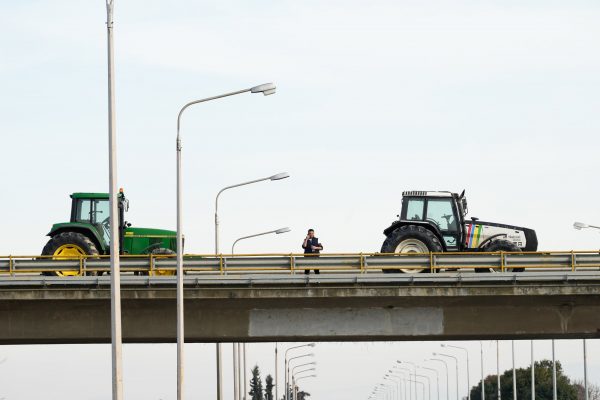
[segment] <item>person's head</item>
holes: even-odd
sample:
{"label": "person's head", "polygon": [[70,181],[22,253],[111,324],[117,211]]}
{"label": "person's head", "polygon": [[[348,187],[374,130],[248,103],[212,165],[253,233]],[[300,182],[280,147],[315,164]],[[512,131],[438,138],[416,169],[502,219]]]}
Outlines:
{"label": "person's head", "polygon": [[308,232],[308,236],[311,238],[313,238],[315,234],[314,233],[314,229],[309,229]]}

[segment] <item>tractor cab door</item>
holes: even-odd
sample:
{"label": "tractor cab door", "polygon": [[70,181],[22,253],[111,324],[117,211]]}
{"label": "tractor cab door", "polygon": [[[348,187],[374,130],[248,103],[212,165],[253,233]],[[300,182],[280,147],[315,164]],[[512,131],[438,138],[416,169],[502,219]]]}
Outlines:
{"label": "tractor cab door", "polygon": [[411,221],[420,221],[427,222],[437,227],[441,234],[446,246],[447,250],[452,251],[458,250],[460,245],[460,220],[457,216],[457,212],[452,198],[438,197],[440,198],[420,197],[406,197],[404,201],[401,219]]}
{"label": "tractor cab door", "polygon": [[426,221],[433,223],[438,227],[441,232],[446,247],[449,251],[458,250],[460,243],[460,225],[452,198],[429,198],[427,200],[425,213]]}
{"label": "tractor cab door", "polygon": [[110,234],[109,203],[108,199],[91,199],[76,199],[73,209],[72,222],[78,222],[92,225],[104,240],[108,246],[110,243]]}

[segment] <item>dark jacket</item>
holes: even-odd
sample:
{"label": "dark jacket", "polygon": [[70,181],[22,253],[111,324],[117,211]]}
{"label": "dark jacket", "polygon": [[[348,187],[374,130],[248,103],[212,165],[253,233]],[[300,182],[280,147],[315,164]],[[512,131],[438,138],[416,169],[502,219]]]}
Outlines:
{"label": "dark jacket", "polygon": [[304,245],[304,241],[302,247],[304,249],[304,253],[318,253],[321,251],[319,250],[313,250],[311,246],[317,246],[324,247],[319,243],[318,238],[314,237],[312,238],[307,240],[306,245],[305,247]]}

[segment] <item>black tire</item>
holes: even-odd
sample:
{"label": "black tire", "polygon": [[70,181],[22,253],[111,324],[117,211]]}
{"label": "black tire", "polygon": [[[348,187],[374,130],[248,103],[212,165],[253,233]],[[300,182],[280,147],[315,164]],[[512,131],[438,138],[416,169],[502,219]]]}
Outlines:
{"label": "black tire", "polygon": [[[42,255],[61,257],[75,257],[75,253],[90,255],[100,255],[96,246],[87,236],[77,232],[64,232],[52,237],[43,248]],[[65,276],[78,275],[80,274],[75,274],[71,271],[56,271],[43,273],[44,275]],[[72,251],[63,253],[64,250],[68,250],[70,245]]]}
{"label": "black tire", "polygon": [[[381,248],[381,253],[397,253],[397,249],[403,242],[407,243],[412,240],[418,247],[422,247],[419,252],[421,251],[434,252],[443,252],[443,247],[437,236],[431,231],[421,226],[413,225],[404,225],[393,231],[385,240]],[[429,271],[427,269],[388,269],[382,271],[385,273],[396,273],[400,272],[409,273],[416,273]],[[401,253],[417,252],[409,249],[408,251],[401,251]],[[418,245],[418,243],[413,241],[419,241],[423,246]]]}
{"label": "black tire", "polygon": [[[521,249],[513,243],[507,240],[501,239],[493,241],[489,244],[484,247],[483,251],[488,252],[496,252],[500,251],[511,252],[521,252]],[[500,269],[493,268],[491,269],[476,269],[475,271],[479,273],[485,273],[495,271],[500,273]],[[505,272],[522,272],[525,270],[522,268],[505,268]]]}

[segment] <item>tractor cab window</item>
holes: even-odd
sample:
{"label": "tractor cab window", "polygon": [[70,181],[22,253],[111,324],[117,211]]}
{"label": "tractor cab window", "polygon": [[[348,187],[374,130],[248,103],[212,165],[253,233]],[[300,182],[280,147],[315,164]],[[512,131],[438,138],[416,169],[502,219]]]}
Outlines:
{"label": "tractor cab window", "polygon": [[441,231],[449,231],[456,232],[458,228],[452,205],[451,199],[429,199],[427,206],[427,220],[436,224]]}
{"label": "tractor cab window", "polygon": [[79,199],[76,205],[75,222],[79,222],[91,224],[95,226],[105,239],[108,244],[110,236],[109,213],[109,203],[108,199]]}
{"label": "tractor cab window", "polygon": [[407,201],[406,208],[405,218],[408,220],[423,220],[424,210],[424,206],[425,202],[424,199],[409,198]]}

